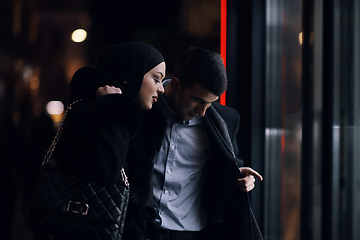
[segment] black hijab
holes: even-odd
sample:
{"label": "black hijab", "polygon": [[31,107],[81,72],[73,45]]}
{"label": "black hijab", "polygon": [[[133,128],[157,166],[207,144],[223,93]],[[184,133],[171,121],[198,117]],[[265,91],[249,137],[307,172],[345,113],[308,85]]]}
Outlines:
{"label": "black hijab", "polygon": [[160,52],[150,45],[141,42],[133,41],[128,43],[114,45],[104,48],[99,54],[97,66],[111,74],[121,86],[122,90],[129,94],[132,98],[136,98],[141,87],[144,75],[159,64],[164,61],[164,59]]}
{"label": "black hijab", "polygon": [[92,100],[96,99],[96,90],[100,87],[107,85],[111,86],[120,87],[125,95],[129,95],[131,98],[135,99],[141,87],[144,75],[153,68],[162,62],[164,62],[164,59],[160,52],[151,46],[141,42],[127,42],[127,43],[110,46],[103,49],[100,53],[98,60],[98,67],[89,66],[81,68],[74,73],[70,85],[70,103],[79,99],[92,101]]}

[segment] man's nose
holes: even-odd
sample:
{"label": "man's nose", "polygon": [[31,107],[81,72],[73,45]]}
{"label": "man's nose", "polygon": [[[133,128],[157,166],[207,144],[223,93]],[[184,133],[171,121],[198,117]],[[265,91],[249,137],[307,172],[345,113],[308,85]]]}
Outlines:
{"label": "man's nose", "polygon": [[207,107],[208,109],[207,105],[204,104],[204,105],[199,106],[197,109],[197,113],[202,117],[205,115],[206,111]]}

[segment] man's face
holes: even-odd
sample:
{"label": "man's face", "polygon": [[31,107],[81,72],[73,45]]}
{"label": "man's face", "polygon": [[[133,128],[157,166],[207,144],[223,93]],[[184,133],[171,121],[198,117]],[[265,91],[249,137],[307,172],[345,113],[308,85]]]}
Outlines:
{"label": "man's face", "polygon": [[176,110],[177,114],[181,119],[185,121],[189,121],[195,117],[199,115],[202,117],[204,116],[206,111],[211,105],[214,102],[218,99],[218,97],[202,87],[198,84],[194,84],[194,85],[184,90],[180,88],[175,94],[175,98]]}

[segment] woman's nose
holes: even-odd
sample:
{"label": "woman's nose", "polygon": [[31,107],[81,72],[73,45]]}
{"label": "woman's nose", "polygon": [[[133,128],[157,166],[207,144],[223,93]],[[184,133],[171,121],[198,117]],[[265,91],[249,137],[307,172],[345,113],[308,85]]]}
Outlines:
{"label": "woman's nose", "polygon": [[159,87],[158,87],[157,91],[159,94],[163,94],[165,90],[164,89],[163,85],[161,83]]}

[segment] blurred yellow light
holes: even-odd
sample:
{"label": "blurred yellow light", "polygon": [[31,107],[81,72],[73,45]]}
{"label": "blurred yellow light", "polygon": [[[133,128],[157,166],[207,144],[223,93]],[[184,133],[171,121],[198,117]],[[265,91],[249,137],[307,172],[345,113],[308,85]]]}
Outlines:
{"label": "blurred yellow light", "polygon": [[303,41],[303,34],[301,31],[298,36],[299,44],[302,45]]}
{"label": "blurred yellow light", "polygon": [[64,110],[64,106],[62,102],[60,101],[51,101],[47,103],[46,108],[47,112],[51,115],[57,115],[62,114],[62,113]]}
{"label": "blurred yellow light", "polygon": [[82,42],[86,39],[87,35],[87,32],[83,29],[79,29],[75,30],[72,34],[71,39],[72,37],[72,41],[77,42],[77,43]]}
{"label": "blurred yellow light", "polygon": [[34,91],[38,89],[39,87],[40,82],[38,77],[37,76],[33,76],[30,81],[30,86],[31,90],[32,90]]}

